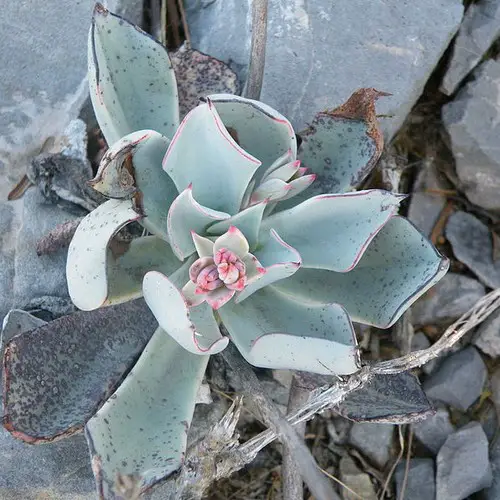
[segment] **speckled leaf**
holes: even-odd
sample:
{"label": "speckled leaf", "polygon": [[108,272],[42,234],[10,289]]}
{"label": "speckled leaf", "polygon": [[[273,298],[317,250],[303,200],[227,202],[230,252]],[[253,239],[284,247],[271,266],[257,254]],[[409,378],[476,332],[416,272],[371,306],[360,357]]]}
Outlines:
{"label": "speckled leaf", "polygon": [[148,272],[144,278],[143,285],[144,298],[155,316],[160,326],[170,336],[185,349],[194,354],[215,354],[223,350],[227,345],[228,339],[222,336],[212,311],[210,307],[205,303],[189,308],[178,287],[179,280],[184,285],[189,279],[187,271],[191,263],[187,263],[175,274],[184,276],[183,280],[174,275],[171,280],[159,272]]}
{"label": "speckled leaf", "polygon": [[108,144],[113,144],[122,137],[136,130],[153,129],[171,139],[177,127],[179,119],[178,114],[177,88],[174,73],[166,49],[138,27],[110,12],[98,3],[95,8],[89,35],[88,50],[88,71],[91,98],[99,124]]}
{"label": "speckled leaf", "polygon": [[188,431],[193,413],[197,394],[209,357],[193,355],[184,349],[159,328],[153,336],[133,369],[118,389],[86,425],[86,434],[92,456],[93,468],[101,498],[113,498],[112,489],[117,473],[140,475],[142,489],[146,489],[167,476],[180,467],[184,455]]}
{"label": "speckled leaf", "polygon": [[245,151],[237,144],[223,125],[214,105],[209,101],[198,105],[184,118],[171,143],[163,162],[163,167],[173,180],[180,193],[192,184],[193,195],[197,202],[204,206],[233,215],[239,211],[244,193],[254,173],[260,165],[260,161]]}
{"label": "speckled leaf", "polygon": [[398,424],[417,422],[426,418],[435,412],[421,387],[417,377],[407,372],[393,375],[374,375],[370,381],[362,388],[348,394],[341,404],[335,410],[348,419],[360,422],[374,422]]}
{"label": "speckled leaf", "polygon": [[176,271],[181,264],[172,251],[170,245],[160,238],[153,236],[145,236],[131,241],[127,248],[126,252],[118,257],[114,257],[109,249],[108,251],[107,266],[108,296],[106,304],[116,304],[137,298],[142,296],[142,282],[146,273],[150,271],[157,271],[169,275]]}
{"label": "speckled leaf", "polygon": [[291,207],[311,196],[328,193],[343,193],[357,187],[375,166],[383,149],[383,136],[377,121],[375,107],[375,101],[381,96],[389,95],[374,89],[358,89],[342,106],[332,110],[318,113],[313,120],[310,127],[299,134],[302,140],[298,155],[303,167],[309,168],[311,172],[317,175],[317,179],[306,192],[295,197],[289,201],[281,203],[278,208],[282,209]]}
{"label": "speckled leaf", "polygon": [[29,442],[43,442],[66,436],[78,431],[115,389],[142,351],[156,327],[156,321],[145,304],[140,300],[117,306],[90,312],[80,312],[60,318],[43,326],[14,338],[7,344],[3,361],[4,427],[16,437]]}
{"label": "speckled leaf", "polygon": [[177,196],[170,207],[168,212],[167,227],[168,238],[174,252],[181,261],[196,251],[192,235],[193,232],[198,233],[202,232],[215,221],[219,221],[230,218],[229,214],[210,209],[198,203],[194,198],[191,186],[189,186]]}
{"label": "speckled leaf", "polygon": [[219,314],[233,341],[247,361],[256,366],[265,368],[302,370],[322,374],[348,374],[359,370],[359,359],[354,332],[349,317],[343,308],[337,304],[321,305],[306,304],[269,287],[255,293],[241,304],[229,302],[219,310]]}
{"label": "speckled leaf", "polygon": [[241,302],[257,291],[271,284],[289,277],[295,273],[301,267],[301,256],[296,250],[281,239],[279,235],[275,231],[271,229],[265,239],[261,239],[258,250],[255,253],[255,258],[258,259],[260,272],[247,282],[247,286],[240,292],[236,295],[235,302],[237,303]]}
{"label": "speckled leaf", "polygon": [[181,117],[185,116],[188,112],[199,104],[199,98],[213,94],[220,93],[239,94],[240,90],[240,85],[237,76],[227,64],[215,58],[193,49],[188,49],[185,44],[181,48],[174,52],[170,52],[170,58],[175,72],[178,85],[179,101],[180,113]]}
{"label": "speckled leaf", "polygon": [[134,211],[130,200],[108,200],[85,217],[78,227],[69,246],[66,270],[69,294],[74,304],[82,310],[91,310],[105,305],[110,298],[108,287],[107,272],[108,251],[107,246],[112,237],[129,222],[137,220],[141,217]]}
{"label": "speckled leaf", "polygon": [[290,151],[289,162],[295,159],[297,151],[296,137],[293,128],[288,120],[274,109],[264,103],[229,94],[219,94],[208,96],[214,104],[224,125],[230,130],[240,146],[246,151],[263,163],[257,174],[257,181],[268,168],[280,157]]}
{"label": "speckled leaf", "polygon": [[369,243],[389,219],[397,212],[399,204],[404,196],[378,190],[369,190],[339,195],[322,195],[309,199],[293,208],[273,215],[263,221],[259,238],[265,240],[266,235],[271,228],[276,230],[281,238],[300,253],[303,267],[328,269],[342,273],[353,268],[362,256]]}
{"label": "speckled leaf", "polygon": [[411,304],[442,278],[446,274],[449,264],[448,260],[438,253],[434,246],[407,219],[400,217],[393,217],[375,237],[355,268],[346,274],[314,269],[301,269],[291,277],[273,285],[303,301],[311,303],[328,303],[335,302],[343,305],[353,321],[372,325],[382,328],[389,328]]}
{"label": "speckled leaf", "polygon": [[265,207],[268,203],[262,202],[240,212],[237,214],[225,220],[213,224],[206,230],[209,235],[219,236],[226,232],[231,226],[237,227],[246,237],[251,251],[256,246],[258,239],[258,234]]}

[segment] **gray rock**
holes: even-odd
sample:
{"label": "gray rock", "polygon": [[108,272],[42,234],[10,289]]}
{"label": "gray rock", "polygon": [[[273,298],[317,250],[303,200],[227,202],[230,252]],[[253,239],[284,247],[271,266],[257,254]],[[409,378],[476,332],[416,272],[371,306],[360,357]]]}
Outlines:
{"label": "gray rock", "polygon": [[[420,94],[427,79],[459,26],[463,11],[462,1],[458,0],[422,0],[418,2],[394,0],[379,2],[368,2],[361,0],[318,0],[314,2],[275,0],[269,3],[268,35],[264,81],[261,100],[276,108],[289,118],[297,130],[302,130],[318,111],[337,106],[346,100],[355,89],[362,87],[372,87],[392,93],[393,97],[381,100],[378,109],[380,113],[394,115],[383,123],[386,134],[390,138],[400,126]],[[190,0],[185,2],[193,47],[227,62],[231,61],[241,77],[245,78],[249,57],[251,18],[251,2],[234,0]]]}
{"label": "gray rock", "polygon": [[434,415],[431,416],[419,423],[413,424],[413,430],[417,439],[436,455],[439,450],[447,439],[455,430],[452,424],[451,424],[448,412],[445,408],[439,408]]}
{"label": "gray rock", "polygon": [[395,480],[396,484],[397,498],[403,498],[406,500],[431,500],[435,499],[436,487],[435,480],[434,461],[428,457],[421,459],[411,459],[409,465],[406,486],[403,497],[402,492],[402,488],[406,470],[406,459],[399,463],[395,472]]}
{"label": "gray rock", "polygon": [[[424,167],[418,174],[414,184],[409,206],[408,211],[408,219],[416,225],[425,235],[430,236],[440,214],[446,203],[446,198],[436,191],[450,189],[450,184],[443,174],[437,170],[435,164],[431,162],[428,165],[424,163]],[[436,192],[428,192],[428,190],[433,190]]]}
{"label": "gray rock", "polygon": [[498,310],[490,315],[478,328],[472,342],[485,353],[493,357],[496,357],[500,355],[500,311]]}
{"label": "gray rock", "polygon": [[39,318],[46,321],[50,321],[77,311],[77,310],[70,298],[66,297],[48,296],[39,296],[29,301],[29,302],[24,309]]}
{"label": "gray rock", "polygon": [[491,377],[490,382],[492,396],[491,397],[496,408],[497,413],[500,417],[500,367],[495,370],[495,371]]}
{"label": "gray rock", "polygon": [[390,424],[366,423],[354,423],[351,429],[349,437],[349,443],[356,448],[379,468],[383,468],[390,458],[392,441],[393,437],[394,426]]}
{"label": "gray rock", "polygon": [[465,15],[453,46],[453,54],[447,71],[444,77],[440,90],[446,94],[451,95],[466,75],[478,64],[485,53],[500,34],[500,0],[481,0],[476,3],[472,3],[468,9]]}
{"label": "gray rock", "polygon": [[[412,338],[411,345],[411,352],[419,350],[424,350],[430,347],[431,343],[427,337],[423,332],[416,332]],[[438,366],[439,360],[434,358],[433,360],[429,361],[421,367],[424,373],[429,374]]]}
{"label": "gray rock", "polygon": [[499,428],[499,422],[495,406],[490,400],[485,400],[480,407],[476,413],[475,417],[482,427],[486,435],[489,442],[493,441]]}
{"label": "gray rock", "polygon": [[[0,26],[0,37],[3,41],[0,57],[0,65],[3,69],[0,84],[0,174],[3,180],[0,190],[0,199],[5,199],[8,192],[21,177],[29,158],[39,152],[48,138],[58,136],[72,118],[76,117],[88,93],[87,83],[85,79],[87,68],[87,37],[95,0],[62,3],[58,0],[50,0],[43,2],[0,0],[0,9],[2,13],[2,22]],[[134,0],[112,0],[105,3],[111,9],[141,17],[132,21],[140,21],[142,16],[142,2]],[[59,14],[64,11],[64,23]]]}
{"label": "gray rock", "polygon": [[498,149],[498,137],[500,133],[500,106],[499,101],[500,71],[500,63],[489,59],[474,71],[475,79],[471,81],[459,92],[454,100],[443,107],[442,115],[444,124],[450,136],[452,150],[455,158],[457,175],[459,180],[459,187],[473,203],[488,210],[500,211],[500,205],[500,161],[497,153]]}
{"label": "gray rock", "polygon": [[0,474],[0,499],[5,500],[39,500],[43,498],[53,500],[95,500],[96,496],[95,485],[91,468],[86,441],[83,434],[78,434],[66,439],[53,443],[41,445],[29,445],[13,438],[2,426],[0,432],[0,459],[2,463],[2,474]]}
{"label": "gray rock", "polygon": [[24,309],[33,299],[44,296],[54,296],[64,298],[68,298],[65,270],[67,249],[62,250],[53,254],[38,256],[36,252],[36,244],[38,240],[58,224],[72,220],[75,216],[66,212],[55,206],[46,202],[42,194],[35,188],[30,188],[24,195],[23,223],[18,235],[15,260],[14,295],[15,306]]}
{"label": "gray rock", "polygon": [[14,277],[14,265],[15,241],[17,230],[14,209],[8,202],[4,203],[0,203],[0,319],[3,319],[13,304],[12,289]]}
{"label": "gray rock", "polygon": [[439,325],[449,323],[457,319],[466,312],[481,298],[485,295],[485,287],[477,281],[471,278],[455,273],[448,273],[443,279],[414,304],[412,308],[412,318],[415,325]]}
{"label": "gray rock", "polygon": [[17,309],[12,309],[4,318],[2,327],[0,347],[0,353],[3,353],[3,348],[6,343],[15,336],[23,332],[25,332],[46,324],[46,322],[36,317],[25,311]]}
{"label": "gray rock", "polygon": [[377,500],[377,496],[369,475],[363,472],[357,467],[352,458],[348,455],[341,458],[339,469],[341,481],[357,494],[356,495],[344,488],[342,490],[342,496],[344,500],[356,500],[361,497],[364,500]]}
{"label": "gray rock", "polygon": [[490,447],[489,457],[492,470],[493,482],[492,480],[491,486],[485,489],[481,493],[481,500],[498,500],[500,497],[500,439],[497,439],[495,443]]}
{"label": "gray rock", "polygon": [[423,384],[424,389],[429,399],[443,402],[452,406],[460,410],[465,411],[478,399],[482,391],[487,375],[486,367],[481,357],[474,347],[469,347],[447,357],[436,371],[431,374]]}
{"label": "gray rock", "polygon": [[473,493],[490,486],[492,482],[492,471],[488,457],[488,442],[480,423],[472,422],[453,434],[449,436],[437,456],[437,470],[436,477],[437,491],[436,500],[461,500]]}
{"label": "gray rock", "polygon": [[500,261],[493,261],[493,251],[491,234],[487,226],[480,221],[471,214],[459,211],[450,216],[446,226],[446,236],[452,246],[454,254],[457,258],[474,272],[483,283],[492,288],[500,287]]}

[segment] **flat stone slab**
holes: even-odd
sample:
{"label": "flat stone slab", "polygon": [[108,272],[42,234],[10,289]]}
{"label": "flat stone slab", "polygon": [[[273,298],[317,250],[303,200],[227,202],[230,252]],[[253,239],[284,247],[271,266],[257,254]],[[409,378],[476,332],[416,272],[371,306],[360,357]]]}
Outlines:
{"label": "flat stone slab", "polygon": [[349,434],[349,443],[356,448],[379,468],[383,468],[390,458],[392,441],[393,438],[394,426],[390,424],[368,423],[354,423]]}
{"label": "flat stone slab", "polygon": [[402,491],[403,483],[406,472],[406,460],[404,460],[396,466],[395,475],[396,488],[397,494],[397,498],[403,498],[406,500],[431,500],[435,499],[436,488],[435,479],[434,460],[429,458],[421,459],[410,459],[406,487],[404,491],[404,496],[402,496]]}
{"label": "flat stone slab", "polygon": [[[21,177],[29,158],[39,153],[48,138],[59,135],[71,119],[75,118],[88,93],[88,86],[85,79],[87,70],[87,39],[95,0],[81,0],[77,2],[62,2],[58,0],[47,0],[43,2],[0,0],[1,21],[0,26],[2,77],[0,81],[0,175],[3,181],[0,187],[0,199],[5,200],[8,192]],[[111,0],[105,3],[108,8],[126,14],[133,22],[140,22],[142,17],[142,3],[135,0]]]}
{"label": "flat stone slab", "polygon": [[451,323],[465,313],[480,299],[485,295],[485,286],[473,279],[466,276],[450,272],[412,306],[412,321],[417,325],[435,325]]}
{"label": "flat stone slab", "polygon": [[486,380],[487,373],[485,364],[477,351],[474,347],[468,347],[447,357],[441,364],[438,369],[427,378],[423,385],[426,394],[431,400],[440,401],[460,410],[465,411],[479,398]]}
{"label": "flat stone slab", "polygon": [[472,422],[448,437],[437,457],[437,471],[436,475],[437,491],[436,499],[461,500],[478,491],[491,486],[492,482],[492,471],[488,456],[488,442],[485,434],[480,424],[476,422]]}
{"label": "flat stone slab", "polygon": [[456,430],[451,423],[448,411],[444,408],[439,408],[435,414],[420,422],[413,424],[414,433],[417,439],[436,455],[445,442],[449,435],[450,435]]}
{"label": "flat stone slab", "polygon": [[483,56],[500,34],[500,0],[480,0],[471,4],[467,10],[457,36],[453,45],[453,54],[446,73],[443,80],[440,90],[447,95],[451,95],[464,78],[480,61]]}
{"label": "flat stone slab", "polygon": [[[386,0],[382,2],[367,2],[363,0],[317,0],[313,2],[281,0],[269,2],[268,36],[265,71],[261,100],[274,107],[290,119],[297,131],[303,130],[317,112],[340,105],[359,87],[372,87],[394,94],[389,98],[381,99],[376,109],[381,113],[393,116],[382,123],[387,138],[394,135],[420,95],[427,80],[459,26],[463,12],[462,0],[421,0],[417,2],[402,2],[398,0]],[[243,80],[246,76],[250,48],[251,3],[237,0],[189,0],[185,2],[193,47],[231,64]]]}
{"label": "flat stone slab", "polygon": [[494,312],[477,328],[476,333],[472,341],[474,345],[475,345],[485,353],[492,357],[496,357],[500,356],[500,313],[498,310]]}
{"label": "flat stone slab", "polygon": [[500,211],[500,158],[498,154],[498,138],[500,134],[500,104],[498,100],[500,89],[500,62],[489,60],[477,67],[473,74],[474,78],[461,89],[453,101],[443,107],[442,114],[443,122],[450,136],[452,152],[455,158],[456,170],[459,180],[459,188],[464,191],[468,199],[473,203],[488,210]]}
{"label": "flat stone slab", "polygon": [[445,230],[447,239],[451,243],[455,256],[472,271],[483,283],[492,288],[496,288],[500,287],[500,260],[493,261],[493,245],[491,233],[486,225],[471,214],[459,211],[449,217]]}

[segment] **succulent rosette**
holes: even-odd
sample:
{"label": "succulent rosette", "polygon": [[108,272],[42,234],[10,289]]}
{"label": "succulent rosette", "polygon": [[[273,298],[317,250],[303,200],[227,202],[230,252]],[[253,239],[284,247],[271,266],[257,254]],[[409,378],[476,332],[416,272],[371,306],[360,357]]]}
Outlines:
{"label": "succulent rosette", "polygon": [[[412,303],[445,274],[448,263],[410,222],[396,213],[403,196],[380,190],[352,191],[374,166],[382,150],[382,137],[376,121],[374,103],[381,93],[371,89],[359,89],[341,108],[317,114],[309,129],[302,133],[300,148],[289,120],[262,102],[225,94],[207,96],[179,123],[176,81],[169,58],[163,47],[126,21],[98,6],[95,12],[89,39],[89,76],[92,100],[99,124],[110,147],[91,186],[110,198],[82,221],[68,249],[67,272],[69,292],[77,308],[87,311],[143,297],[159,324],[131,371],[123,370],[124,380],[110,398],[97,404],[92,414],[84,418],[100,493],[110,497],[116,472],[139,474],[145,489],[177,469],[181,462],[198,389],[210,354],[221,352],[231,339],[248,362],[258,367],[301,370],[324,374],[351,374],[361,367],[352,321],[388,329]],[[132,240],[118,256],[109,245],[116,233],[133,221],[143,225],[147,235]],[[17,428],[18,435],[30,434]]]}

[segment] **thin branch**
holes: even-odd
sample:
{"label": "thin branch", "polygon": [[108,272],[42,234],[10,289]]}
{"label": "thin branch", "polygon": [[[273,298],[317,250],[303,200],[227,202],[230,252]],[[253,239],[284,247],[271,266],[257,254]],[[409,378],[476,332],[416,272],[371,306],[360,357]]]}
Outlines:
{"label": "thin branch", "polygon": [[398,500],[404,500],[405,492],[406,490],[409,473],[411,450],[413,438],[413,429],[411,425],[409,428],[409,432],[407,452],[406,459],[404,475],[402,483],[401,490],[399,495]]}
{"label": "thin branch", "polygon": [[184,44],[187,49],[191,49],[191,41],[189,29],[185,12],[184,4],[184,0],[178,0],[178,6],[181,18],[181,20],[184,32],[185,40]]}
{"label": "thin branch", "polygon": [[267,33],[267,24],[268,0],[253,0],[252,5],[252,35],[249,66],[247,80],[244,93],[245,97],[258,100],[260,97],[262,86],[264,73]]}
{"label": "thin branch", "polygon": [[240,355],[235,346],[231,344],[223,351],[222,356],[232,370],[232,375],[241,386],[246,397],[256,405],[262,416],[263,423],[271,427],[289,449],[297,463],[297,468],[310,490],[317,500],[335,500],[339,498],[335,491],[319,469],[310,451],[287,420],[282,416],[274,403],[270,400],[251,367]]}
{"label": "thin branch", "polygon": [[395,471],[398,464],[401,460],[403,456],[405,448],[402,427],[403,426],[399,425],[398,430],[400,449],[399,453],[388,474],[384,483],[382,491],[380,495],[379,500],[383,500]]}
{"label": "thin branch", "polygon": [[[303,500],[304,494],[302,477],[293,456],[293,451],[284,443],[285,446],[283,455],[282,472],[282,496],[288,500]],[[293,375],[289,396],[287,411],[289,413],[298,409],[306,404],[310,398],[310,391],[300,383],[300,372]],[[305,431],[306,422],[302,422],[295,426],[297,434],[303,439]]]}

